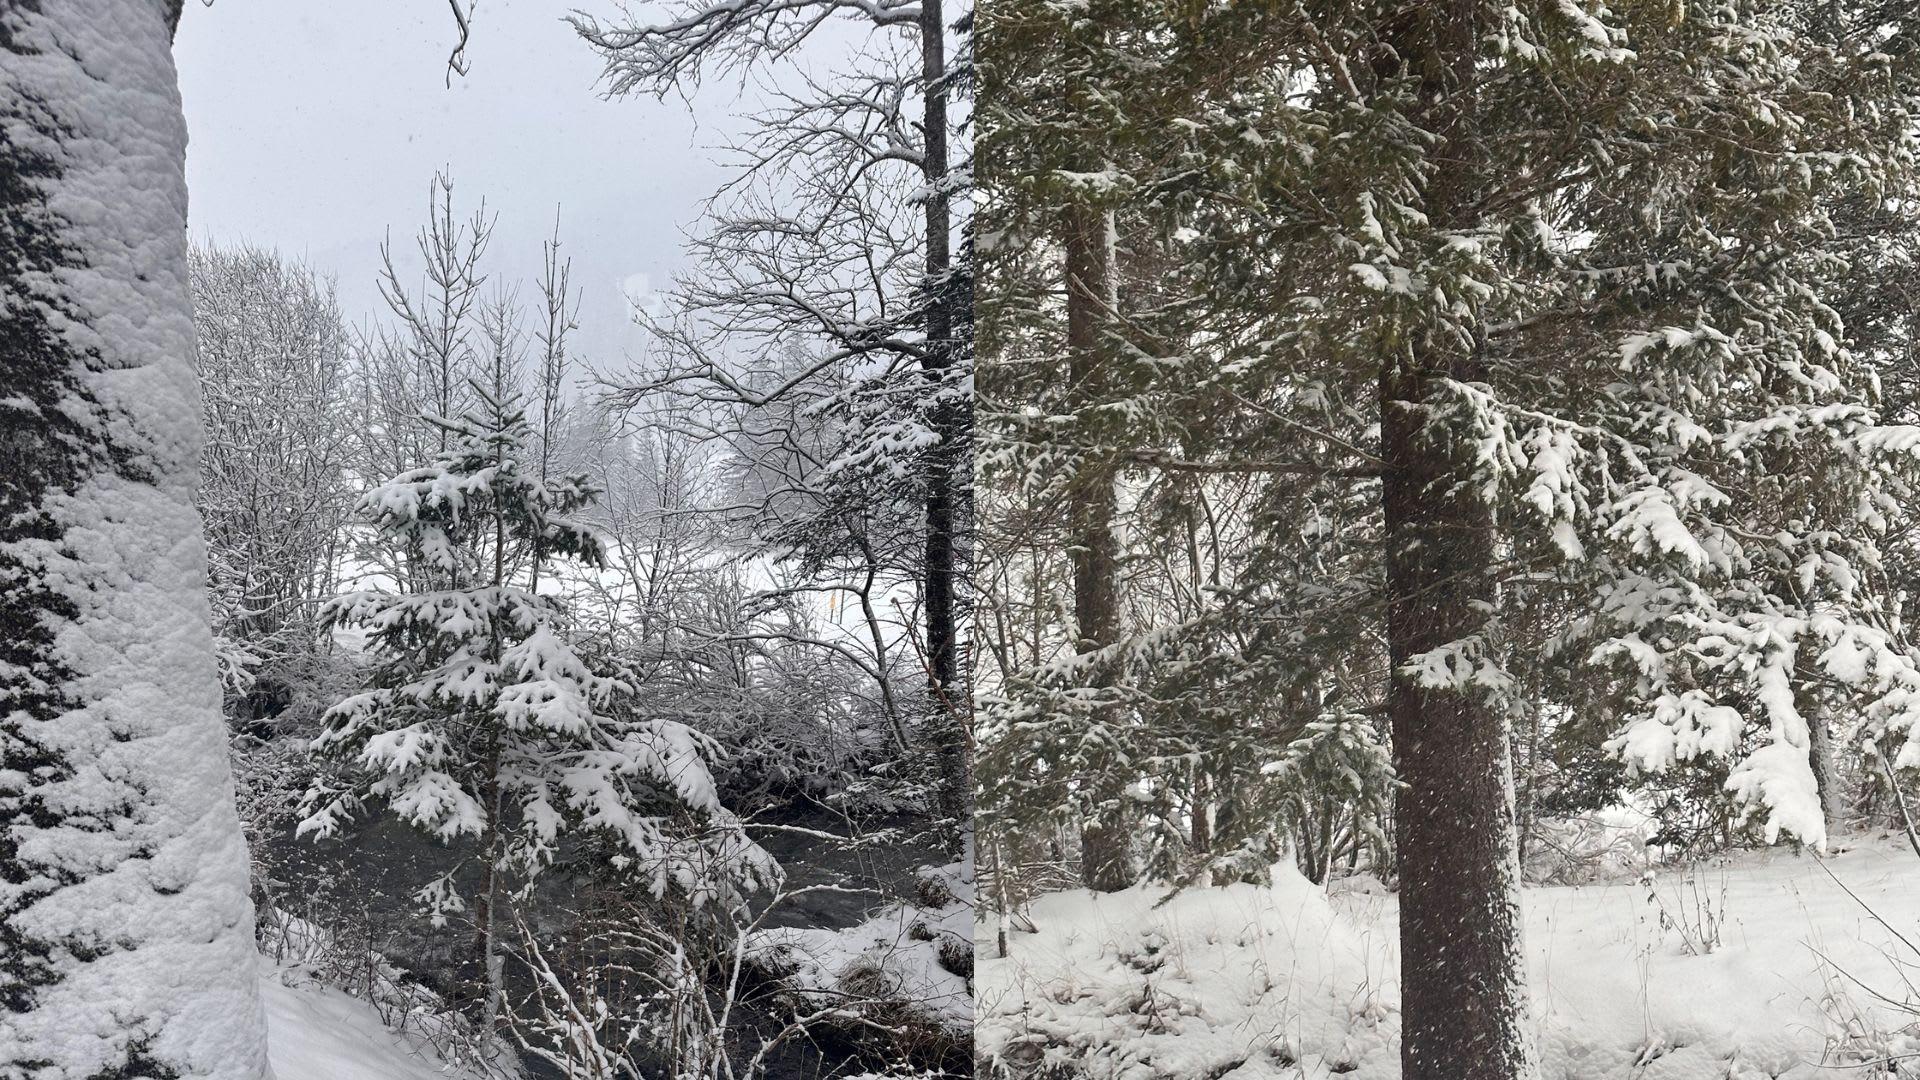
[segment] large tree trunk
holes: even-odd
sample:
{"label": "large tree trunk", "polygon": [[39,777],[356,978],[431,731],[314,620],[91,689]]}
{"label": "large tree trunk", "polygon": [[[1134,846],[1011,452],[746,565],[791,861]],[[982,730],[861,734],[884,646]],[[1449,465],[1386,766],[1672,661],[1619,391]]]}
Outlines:
{"label": "large tree trunk", "polygon": [[[956,581],[960,570],[957,532],[962,518],[955,473],[971,435],[966,411],[957,403],[943,400],[934,407],[932,418],[940,444],[929,457],[924,562],[925,635],[935,702],[944,707],[935,748],[942,784],[942,813],[964,823],[971,820],[972,790],[963,725],[971,696],[962,678]],[[937,393],[951,392],[945,384],[956,359],[955,341],[957,292],[951,281],[949,174],[947,98],[948,90],[942,0],[922,0],[920,15],[922,77],[925,85],[923,174],[928,188],[926,200],[927,354],[922,366]]]}
{"label": "large tree trunk", "polygon": [[[1484,379],[1481,362],[1437,331],[1423,331],[1385,360],[1380,381],[1388,641],[1392,666],[1388,705],[1396,771],[1404,786],[1396,797],[1402,990],[1403,1080],[1524,1080],[1535,1075],[1523,945],[1510,736],[1505,716],[1474,686],[1425,687],[1406,667],[1415,657],[1480,632],[1485,618],[1475,606],[1494,600],[1492,516],[1471,482],[1473,458],[1441,405],[1441,381]],[[1424,125],[1442,138],[1423,208],[1436,232],[1460,227],[1474,199],[1471,85],[1477,40],[1475,0],[1419,8],[1400,54],[1419,66]]]}
{"label": "large tree trunk", "polygon": [[[1429,414],[1419,408],[1435,374],[1401,367],[1382,377],[1382,429],[1390,657],[1389,714],[1396,772],[1403,785],[1396,802],[1402,984],[1403,1076],[1408,1080],[1512,1080],[1532,1075],[1509,735],[1504,715],[1474,689],[1424,687],[1404,667],[1417,656],[1476,632],[1483,618],[1473,605],[1490,597],[1491,520],[1487,509],[1462,481],[1468,462],[1443,452],[1444,437],[1425,431]],[[1408,367],[1428,359],[1416,352]]]}
{"label": "large tree trunk", "polygon": [[[1103,359],[1110,347],[1110,321],[1118,301],[1112,212],[1075,205],[1066,212],[1065,243],[1069,376],[1074,401],[1085,403],[1103,402]],[[1069,497],[1069,550],[1080,652],[1091,651],[1116,642],[1119,632],[1118,543],[1113,531],[1116,508],[1114,477],[1104,464],[1094,463],[1075,478]],[[1095,812],[1082,831],[1082,879],[1088,888],[1114,892],[1132,884],[1127,827],[1119,810],[1124,778],[1104,772],[1084,778]]]}
{"label": "large tree trunk", "polygon": [[201,524],[191,505],[201,433],[186,266],[183,120],[169,42],[179,0],[0,0],[0,1076],[258,1080],[268,1074],[244,844],[234,805],[209,621]]}

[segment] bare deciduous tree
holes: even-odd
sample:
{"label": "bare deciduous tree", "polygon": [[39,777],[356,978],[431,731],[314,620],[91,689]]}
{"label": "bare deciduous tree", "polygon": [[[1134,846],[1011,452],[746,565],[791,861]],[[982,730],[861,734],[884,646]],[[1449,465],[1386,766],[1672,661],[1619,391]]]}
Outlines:
{"label": "bare deciduous tree", "polygon": [[[266,250],[193,248],[188,259],[199,345],[199,378],[207,435],[196,502],[207,527],[216,636],[229,693],[247,691],[263,668],[311,650],[318,640],[318,605],[332,596],[340,538],[352,504],[345,477],[350,453],[348,338],[330,283]],[[275,703],[262,700],[250,714],[272,709]]]}
{"label": "bare deciduous tree", "polygon": [[[573,24],[603,58],[611,92],[663,95],[697,85],[705,74],[763,77],[770,103],[736,146],[738,173],[714,200],[709,228],[695,243],[701,269],[678,283],[671,316],[649,320],[660,346],[653,365],[621,388],[620,399],[631,404],[665,392],[763,414],[795,399],[838,424],[805,487],[818,496],[840,488],[841,496],[814,500],[809,539],[838,553],[875,553],[856,532],[843,527],[850,504],[871,505],[876,476],[918,504],[917,551],[907,569],[918,593],[919,659],[924,666],[932,718],[921,735],[939,765],[939,809],[950,818],[964,818],[971,800],[964,745],[965,684],[961,597],[971,507],[964,493],[971,417],[968,401],[970,358],[960,336],[970,323],[967,275],[952,262],[952,203],[966,192],[968,168],[953,160],[949,98],[963,82],[967,65],[948,56],[948,30],[938,1],[769,0],[719,4],[698,1],[673,7],[662,22],[609,25],[578,15]],[[868,31],[823,79],[790,62],[821,41],[820,28],[836,21]]]}

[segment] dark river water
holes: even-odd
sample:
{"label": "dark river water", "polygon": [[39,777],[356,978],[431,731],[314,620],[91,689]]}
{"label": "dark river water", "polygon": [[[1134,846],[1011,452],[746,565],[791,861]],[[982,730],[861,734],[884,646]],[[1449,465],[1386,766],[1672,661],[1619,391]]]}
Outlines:
{"label": "dark river water", "polygon": [[[471,955],[470,929],[432,929],[412,898],[420,886],[456,866],[463,854],[388,816],[370,814],[334,840],[317,843],[285,833],[266,838],[265,860],[275,868],[277,903],[294,914],[326,924],[344,916],[345,926],[329,927],[351,935],[352,945],[364,942],[431,988],[444,988]],[[846,836],[847,824],[838,815],[807,804],[761,819],[789,829],[756,829],[755,838],[784,867],[789,888],[816,883],[840,885],[860,892],[820,892],[788,900],[767,916],[765,926],[844,928],[857,925],[885,900],[911,896],[915,869],[951,861],[935,844],[901,835],[877,843],[848,845],[810,834],[817,831]],[[845,1040],[829,1036],[819,1042],[791,1041],[772,1059],[771,1080],[820,1080],[877,1067],[879,1063]],[[782,1015],[764,989],[747,1005],[741,1045],[758,1046],[757,1032],[776,1030]],[[901,834],[911,833],[911,821],[864,822],[866,830],[890,828]],[[542,1062],[528,1061],[528,1075],[543,1080],[563,1075]],[[949,1062],[955,1076],[971,1071]]]}

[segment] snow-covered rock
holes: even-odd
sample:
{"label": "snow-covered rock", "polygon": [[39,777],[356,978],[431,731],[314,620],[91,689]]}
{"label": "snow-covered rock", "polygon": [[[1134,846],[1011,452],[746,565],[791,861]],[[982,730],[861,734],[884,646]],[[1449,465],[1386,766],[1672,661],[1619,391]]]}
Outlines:
{"label": "snow-covered rock", "polygon": [[780,928],[760,932],[752,943],[755,962],[800,995],[823,1004],[851,1000],[899,1007],[964,1039],[972,1030],[974,1014],[970,975],[973,960],[974,886],[971,865],[963,862],[923,873],[922,903],[898,902],[886,905],[862,923],[846,929]]}

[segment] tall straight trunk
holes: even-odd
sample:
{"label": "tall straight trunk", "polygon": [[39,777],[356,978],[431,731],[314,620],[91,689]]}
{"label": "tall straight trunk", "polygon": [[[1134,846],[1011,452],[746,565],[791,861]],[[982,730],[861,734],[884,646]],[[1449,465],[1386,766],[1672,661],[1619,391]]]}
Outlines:
{"label": "tall straight trunk", "polygon": [[6,0],[0,3],[0,1075],[11,1077],[153,1077],[260,1080],[268,1074],[244,842],[235,808],[210,628],[202,525],[192,503],[202,433],[186,262],[185,129],[170,48],[179,0]]}
{"label": "tall straight trunk", "polygon": [[1404,1077],[1409,1080],[1512,1080],[1533,1075],[1522,941],[1512,766],[1506,717],[1473,688],[1425,688],[1404,668],[1414,657],[1476,632],[1484,619],[1474,604],[1490,595],[1491,518],[1463,478],[1470,463],[1440,450],[1445,437],[1425,430],[1431,415],[1421,409],[1436,376],[1472,377],[1461,363],[1423,372],[1418,365],[1436,359],[1416,352],[1407,365],[1386,372],[1381,379],[1389,650],[1393,667],[1388,702],[1395,769],[1401,783],[1395,817],[1399,875]]}
{"label": "tall straight trunk", "polygon": [[[936,720],[935,752],[941,779],[942,812],[955,820],[969,822],[972,792],[963,725],[970,693],[961,680],[956,583],[959,572],[956,534],[961,517],[954,474],[971,434],[966,412],[949,400],[935,406],[932,417],[939,443],[927,463],[924,565],[925,633],[932,693],[943,715]],[[922,0],[919,25],[924,93],[923,175],[925,180],[927,325],[924,371],[936,392],[941,392],[957,357],[955,348],[956,294],[951,282],[948,128],[948,75],[945,58],[944,19],[941,0]]]}
{"label": "tall straight trunk", "polygon": [[[1075,204],[1066,211],[1065,243],[1069,377],[1074,401],[1085,403],[1102,401],[1103,358],[1108,350],[1109,325],[1117,301],[1112,212]],[[1118,544],[1112,528],[1117,510],[1113,475],[1103,464],[1095,464],[1076,477],[1069,495],[1069,549],[1080,651],[1093,651],[1118,639]],[[1125,823],[1118,813],[1123,778],[1111,775],[1083,777],[1095,810],[1082,831],[1082,878],[1088,888],[1115,892],[1132,884]]]}
{"label": "tall straight trunk", "polygon": [[[484,992],[481,1022],[482,1054],[490,1061],[495,1045],[493,1040],[505,1009],[504,958],[498,938],[501,923],[498,911],[502,896],[500,876],[503,857],[502,721],[491,713],[482,720],[488,724],[489,738],[486,778],[487,820],[483,842],[485,857],[482,906],[477,923]],[[504,545],[507,538],[504,511],[495,509],[494,522],[492,587],[498,594],[508,579]],[[503,632],[497,613],[493,626],[490,661],[498,665],[506,647]],[[496,447],[495,469],[503,474],[506,461],[504,448]],[[496,367],[494,389],[496,393],[503,391],[501,374]]]}
{"label": "tall straight trunk", "polygon": [[[1388,641],[1391,664],[1388,703],[1395,769],[1402,784],[1395,810],[1400,896],[1403,1080],[1527,1080],[1535,1075],[1523,945],[1510,732],[1506,715],[1474,687],[1424,687],[1405,667],[1417,656],[1479,632],[1485,620],[1477,606],[1495,600],[1493,516],[1476,494],[1472,456],[1437,405],[1443,380],[1478,381],[1486,376],[1480,359],[1436,331],[1418,331],[1384,362],[1379,382]],[[1423,209],[1436,232],[1462,227],[1474,199],[1471,83],[1477,44],[1477,0],[1455,0],[1419,9],[1400,54],[1419,66],[1423,125],[1441,137]]]}

